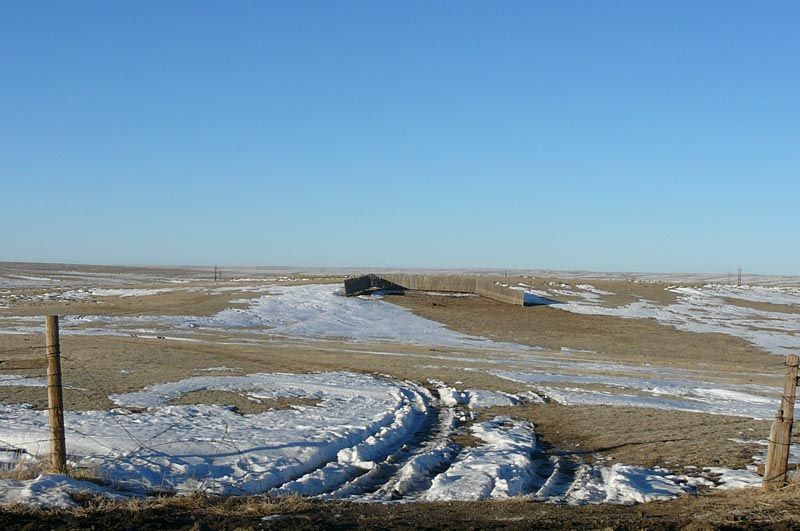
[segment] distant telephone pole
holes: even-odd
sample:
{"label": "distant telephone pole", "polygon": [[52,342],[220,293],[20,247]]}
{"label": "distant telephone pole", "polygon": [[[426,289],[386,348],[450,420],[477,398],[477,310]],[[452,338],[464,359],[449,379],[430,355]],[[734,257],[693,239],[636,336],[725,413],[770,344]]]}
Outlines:
{"label": "distant telephone pole", "polygon": [[214,267],[214,281],[216,282],[218,279],[218,269],[216,265]]}
{"label": "distant telephone pole", "polygon": [[740,266],[738,269],[737,284],[737,286],[741,286],[742,284],[742,269]]}

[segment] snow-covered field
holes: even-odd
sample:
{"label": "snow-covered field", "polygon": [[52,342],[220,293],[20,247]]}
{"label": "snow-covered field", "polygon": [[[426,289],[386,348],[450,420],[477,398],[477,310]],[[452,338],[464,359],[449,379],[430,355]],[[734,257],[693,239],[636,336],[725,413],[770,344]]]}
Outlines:
{"label": "snow-covered field", "polygon": [[[30,295],[24,300],[69,301],[147,297],[191,289],[215,295],[232,293],[242,297],[214,315],[87,315],[62,318],[63,335],[100,335],[214,342],[216,334],[252,342],[312,343],[346,354],[346,348],[325,346],[333,342],[352,344],[361,355],[404,357],[411,363],[497,377],[528,390],[514,394],[492,389],[456,388],[435,380],[422,383],[342,371],[305,374],[273,373],[232,374],[240,369],[221,365],[196,370],[201,375],[109,397],[117,407],[109,411],[67,411],[66,420],[70,464],[102,478],[104,486],[48,474],[32,480],[0,480],[0,502],[68,506],[74,504],[68,493],[85,490],[116,497],[162,492],[183,494],[200,491],[223,494],[292,493],[328,498],[385,501],[502,499],[515,496],[568,503],[631,503],[670,498],[705,487],[730,488],[760,483],[754,471],[709,467],[689,476],[617,463],[586,463],[572,456],[545,456],[538,444],[535,425],[507,415],[472,423],[481,408],[553,401],[568,405],[629,406],[767,419],[775,414],[781,389],[765,385],[727,383],[716,375],[683,369],[585,359],[568,347],[558,352],[460,333],[373,296],[344,297],[338,284],[262,284],[246,278],[234,285],[205,288],[160,285],[155,287],[56,285],[64,281],[6,276],[0,303],[9,307],[0,318],[0,334],[42,333],[41,319],[14,315],[15,288],[46,284],[47,293]],[[613,293],[584,282],[578,284],[554,283],[545,290],[518,285],[531,296],[567,312],[650,319],[691,332],[719,332],[743,338],[774,354],[795,353],[800,345],[800,289],[786,286],[740,287],[710,284],[695,288],[670,287],[678,302],[664,305],[643,299],[615,307],[605,302]],[[5,471],[46,456],[48,449],[47,412],[24,405],[0,403],[0,464]],[[194,391],[228,391],[257,403],[299,399],[316,402],[246,415],[221,405],[176,405],[172,401]],[[40,378],[0,372],[0,387],[46,387]],[[472,446],[458,446],[452,437],[466,432],[477,442]],[[748,308],[747,303],[782,305],[780,309]]]}
{"label": "snow-covered field", "polygon": [[[461,449],[448,440],[468,414],[454,409],[453,400],[438,400],[422,386],[409,382],[342,372],[309,374],[255,374],[244,376],[202,376],[167,384],[154,385],[141,391],[111,397],[120,408],[109,411],[66,412],[70,466],[89,470],[106,481],[104,487],[55,475],[25,481],[0,480],[0,503],[22,502],[37,505],[74,505],[66,493],[85,490],[115,496],[134,496],[155,492],[184,494],[198,491],[226,494],[274,493],[375,500],[440,500],[501,499],[519,495],[574,503],[593,502],[627,503],[670,497],[693,490],[700,478],[676,477],[665,471],[619,466],[584,466],[569,473],[569,464],[536,457],[537,442],[533,425],[504,416],[469,427],[481,444]],[[47,412],[20,405],[0,405],[0,440],[6,447],[24,450],[14,454],[19,459],[46,456],[49,442]],[[319,403],[244,415],[218,405],[170,405],[171,400],[198,389],[240,392],[256,401],[291,398],[312,398]],[[509,403],[526,401],[525,397],[505,396]],[[475,390],[473,396],[492,396],[492,392]]]}

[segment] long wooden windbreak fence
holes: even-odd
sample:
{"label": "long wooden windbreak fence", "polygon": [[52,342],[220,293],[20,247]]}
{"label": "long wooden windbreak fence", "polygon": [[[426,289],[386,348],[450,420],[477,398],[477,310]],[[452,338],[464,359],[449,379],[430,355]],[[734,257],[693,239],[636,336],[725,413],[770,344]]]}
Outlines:
{"label": "long wooden windbreak fence", "polygon": [[453,275],[387,274],[371,274],[347,278],[344,283],[346,296],[356,295],[375,288],[462,293],[471,293],[505,303],[523,306],[525,302],[524,292],[499,283],[495,280],[488,277]]}

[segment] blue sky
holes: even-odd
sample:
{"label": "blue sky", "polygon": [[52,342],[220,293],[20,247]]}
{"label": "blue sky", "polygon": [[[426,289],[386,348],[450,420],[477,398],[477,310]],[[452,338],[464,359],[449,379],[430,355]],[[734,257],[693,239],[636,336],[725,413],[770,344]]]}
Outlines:
{"label": "blue sky", "polygon": [[800,196],[800,5],[796,2],[669,1],[477,2],[460,1],[344,2],[284,1],[3,2],[0,6],[0,260],[136,264],[475,267],[661,271],[731,271],[800,274],[797,207]]}

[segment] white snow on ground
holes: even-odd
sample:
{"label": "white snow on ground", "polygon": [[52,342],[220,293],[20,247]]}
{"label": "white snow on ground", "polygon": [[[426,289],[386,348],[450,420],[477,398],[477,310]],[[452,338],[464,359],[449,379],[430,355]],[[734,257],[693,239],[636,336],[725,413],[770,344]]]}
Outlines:
{"label": "white snow on ground", "polygon": [[[417,316],[410,311],[371,297],[344,297],[339,285],[323,284],[321,285],[281,286],[273,287],[267,295],[248,301],[249,308],[224,310],[212,318],[212,322],[225,327],[268,327],[271,334],[291,337],[314,338],[346,338],[357,341],[389,341],[403,343],[426,344],[469,347],[490,346],[494,343],[486,339],[454,332],[443,325]],[[493,344],[501,347],[508,344]]]}
{"label": "white snow on ground", "polygon": [[512,420],[508,417],[496,417],[491,421],[471,425],[471,433],[484,443],[480,446],[463,450],[449,469],[434,478],[430,488],[424,495],[425,500],[455,500],[502,499],[523,493],[535,479],[535,474],[531,454],[535,446],[533,426],[528,422]]}
{"label": "white snow on ground", "polygon": [[[751,385],[738,385],[735,389],[716,383],[702,381],[652,377],[646,378],[596,374],[572,374],[531,371],[488,370],[490,373],[505,379],[530,385],[537,391],[564,405],[604,405],[645,407],[747,417],[758,419],[771,419],[777,410],[780,400],[781,389]],[[541,384],[599,384],[619,389],[605,391],[581,388],[557,387]]]}
{"label": "white snow on ground", "polygon": [[53,285],[59,282],[57,279],[22,275],[2,275],[0,278],[0,287],[21,288],[47,286]]}
{"label": "white snow on ground", "polygon": [[41,378],[26,377],[21,375],[7,374],[6,375],[0,374],[0,386],[12,386],[35,387],[47,387],[47,381]]}
{"label": "white snow on ground", "polygon": [[733,286],[707,285],[699,288],[678,287],[669,289],[678,295],[677,303],[665,305],[642,299],[620,307],[608,307],[599,302],[585,301],[572,301],[555,304],[556,308],[580,314],[605,315],[627,318],[653,318],[662,324],[674,326],[681,330],[696,332],[715,332],[740,337],[768,352],[779,355],[793,354],[800,349],[800,313],[790,313],[758,309],[732,304],[726,299],[739,299],[743,301],[764,302],[797,306],[800,299],[800,288],[737,287]]}
{"label": "white snow on ground", "polygon": [[132,297],[141,297],[176,291],[181,291],[187,288],[80,288],[75,289],[56,291],[50,291],[43,293],[11,293],[3,295],[5,299],[12,302],[69,301],[87,301],[91,300],[95,297],[119,297],[123,298]]}
{"label": "white snow on ground", "polygon": [[120,297],[124,298],[129,297],[135,297],[148,296],[181,290],[183,288],[154,288],[150,289],[138,288],[129,288],[125,289],[121,288],[108,288],[104,289],[98,288],[89,290],[91,295],[99,297]]}
{"label": "white snow on ground", "polygon": [[700,288],[674,288],[674,291],[681,293],[694,293],[699,290],[705,293],[713,293],[715,296],[746,301],[759,302],[795,306],[800,307],[800,288],[796,287],[754,286],[745,285],[741,286],[718,284],[708,284]]}
{"label": "white snow on ground", "polygon": [[[142,392],[113,396],[118,404],[150,407],[147,412],[131,413],[123,410],[66,412],[68,460],[75,466],[89,468],[110,479],[114,488],[138,492],[165,491],[183,493],[199,489],[219,493],[256,493],[278,488],[294,492],[310,493],[338,487],[391,455],[411,437],[428,413],[426,390],[409,384],[349,373],[327,373],[319,374],[256,374],[245,377],[200,377],[152,387]],[[320,400],[319,406],[303,406],[244,416],[217,405],[166,406],[168,399],[196,389],[237,389],[257,398],[312,397]],[[0,438],[6,446],[22,448],[32,455],[46,455],[49,445],[47,412],[17,405],[0,404]],[[24,486],[0,481],[7,498]]]}
{"label": "white snow on ground", "polygon": [[78,506],[69,494],[93,493],[115,498],[122,498],[122,496],[90,482],[79,480],[62,475],[42,475],[32,480],[0,480],[0,505],[13,504],[17,503],[35,507],[60,507],[69,508]]}
{"label": "white snow on ground", "polygon": [[[470,426],[470,432],[483,444],[460,449],[451,440],[459,416],[451,406],[436,412],[430,408],[433,398],[425,389],[409,383],[344,372],[305,374],[255,374],[244,376],[202,376],[150,386],[141,391],[110,396],[119,407],[147,409],[139,413],[128,410],[65,412],[70,466],[89,468],[110,481],[106,488],[52,474],[27,481],[0,480],[0,504],[17,502],[41,506],[74,506],[70,493],[87,490],[108,495],[140,495],[151,492],[187,493],[197,491],[230,494],[274,493],[373,500],[409,499],[442,500],[503,499],[519,495],[571,503],[630,503],[670,498],[699,485],[733,488],[754,483],[753,472],[708,468],[703,472],[714,480],[672,476],[666,471],[627,466],[580,466],[576,473],[567,472],[560,457],[551,465],[540,455],[535,458],[536,440],[532,424],[502,416]],[[47,411],[35,411],[29,406],[0,404],[0,440],[8,450],[2,453],[7,468],[19,461],[48,456],[49,442]],[[245,416],[219,405],[171,406],[170,401],[186,393],[206,389],[238,392],[259,400],[299,397],[319,400],[318,406],[300,406]],[[480,390],[460,392],[439,382],[439,393],[446,405],[514,405],[527,397]],[[413,442],[423,429],[431,438]],[[431,418],[439,418],[432,429]]]}
{"label": "white snow on ground", "polygon": [[[766,461],[767,450],[769,443],[768,439],[729,438],[730,441],[740,444],[750,444],[762,447],[762,451],[753,457],[754,464],[764,464]],[[796,463],[800,464],[800,444],[794,444],[789,447],[789,463]]]}
{"label": "white snow on ground", "polygon": [[669,398],[662,396],[643,396],[631,394],[615,393],[575,388],[536,387],[536,389],[551,399],[564,405],[601,405],[650,408],[746,417],[761,420],[767,420],[773,417],[777,408],[777,399],[775,405],[735,401],[728,402],[724,400],[707,402],[699,400]]}
{"label": "white snow on ground", "polygon": [[[289,338],[320,339],[346,339],[359,342],[373,341],[471,348],[530,350],[530,347],[493,341],[452,331],[442,324],[418,316],[408,310],[372,297],[344,297],[338,284],[295,285],[269,286],[267,294],[257,298],[238,301],[247,307],[226,309],[210,317],[176,316],[67,316],[62,321],[61,326],[63,334],[114,334],[119,335],[138,334],[142,327],[150,326],[188,334],[211,330],[258,332]],[[0,333],[35,333],[41,330],[41,319],[22,317],[0,318]]]}
{"label": "white snow on ground", "polygon": [[[342,297],[338,283],[297,286],[257,286],[253,291],[267,293],[261,297],[236,301],[248,305],[243,308],[229,308],[211,317],[171,316],[137,316],[115,317],[89,316],[63,319],[62,327],[66,333],[95,334],[117,334],[142,325],[194,333],[199,329],[233,329],[264,332],[289,338],[346,339],[357,341],[379,341],[461,347],[521,348],[455,332],[438,323],[416,316],[412,312],[380,300],[380,297]],[[749,308],[729,303],[729,299],[758,302],[770,302],[796,306],[800,297],[800,288],[744,287],[709,285],[698,288],[671,288],[678,296],[677,303],[665,305],[642,299],[620,307],[606,307],[600,297],[608,293],[589,284],[580,284],[568,295],[579,296],[584,300],[554,304],[560,293],[567,294],[564,290],[537,290],[524,286],[512,286],[526,292],[526,302],[530,304],[550,304],[563,310],[578,313],[616,316],[626,318],[651,318],[686,331],[723,333],[740,337],[769,352],[782,355],[800,351],[800,313],[790,313]],[[143,296],[181,288],[127,289],[120,288],[70,292],[75,297],[94,295]],[[36,332],[40,327],[27,325],[23,317],[0,318],[0,332]]]}
{"label": "white snow on ground", "polygon": [[705,467],[703,470],[713,476],[717,484],[714,488],[722,490],[729,490],[747,487],[754,487],[761,486],[763,482],[763,478],[754,470],[749,469],[743,470],[737,470],[721,467]]}
{"label": "white snow on ground", "polygon": [[499,391],[468,389],[461,391],[436,380],[429,380],[430,383],[437,386],[437,392],[443,404],[449,407],[453,407],[459,405],[466,405],[472,408],[480,408],[498,406],[512,406],[520,404],[524,400],[516,395]]}
{"label": "white snow on ground", "polygon": [[464,448],[450,467],[433,479],[429,489],[421,497],[428,501],[455,500],[503,499],[519,495],[527,495],[534,499],[560,501],[572,504],[601,503],[628,504],[673,498],[694,489],[688,482],[671,475],[667,471],[617,464],[610,467],[581,465],[572,477],[562,471],[559,459],[546,477],[541,476],[542,464],[533,459],[536,443],[533,424],[499,416],[491,420],[471,426],[471,433],[483,442],[480,446]]}
{"label": "white snow on ground", "polygon": [[592,285],[588,284],[579,284],[575,286],[579,289],[598,295],[614,295],[614,293],[596,288]]}
{"label": "white snow on ground", "polygon": [[565,500],[569,503],[579,504],[588,503],[612,503],[623,504],[640,503],[674,498],[686,491],[684,487],[669,477],[666,471],[657,470],[625,465],[617,463],[610,467],[582,465],[578,471],[575,480],[565,495]]}

